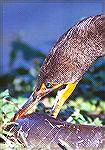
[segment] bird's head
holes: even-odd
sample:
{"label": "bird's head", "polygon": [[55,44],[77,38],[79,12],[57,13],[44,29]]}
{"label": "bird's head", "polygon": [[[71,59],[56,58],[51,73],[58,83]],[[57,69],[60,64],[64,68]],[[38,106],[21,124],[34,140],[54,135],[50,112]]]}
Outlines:
{"label": "bird's head", "polygon": [[56,89],[65,84],[67,84],[67,86],[63,92],[60,97],[60,99],[56,108],[57,112],[55,116],[59,113],[59,107],[60,109],[64,102],[73,91],[75,89],[76,85],[83,75],[95,61],[98,57],[105,55],[104,48],[105,38],[105,15],[98,15],[96,16],[90,17],[81,21],[67,31],[57,42],[52,49],[41,68],[38,78],[35,90],[34,91],[28,100],[23,106],[15,115],[13,120],[15,121],[19,118],[21,118],[25,115],[27,114],[28,110],[30,110],[34,105],[36,103],[41,100],[44,96]]}

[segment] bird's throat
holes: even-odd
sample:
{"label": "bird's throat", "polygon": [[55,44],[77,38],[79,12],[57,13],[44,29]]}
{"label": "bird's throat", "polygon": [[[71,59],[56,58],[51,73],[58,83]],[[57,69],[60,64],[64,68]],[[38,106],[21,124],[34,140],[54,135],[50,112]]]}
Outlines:
{"label": "bird's throat", "polygon": [[72,93],[74,90],[77,84],[78,83],[71,83],[69,82],[66,87],[66,88],[60,91],[58,91],[56,98],[55,103],[52,110],[51,115],[55,118],[56,118],[62,106],[68,98]]}

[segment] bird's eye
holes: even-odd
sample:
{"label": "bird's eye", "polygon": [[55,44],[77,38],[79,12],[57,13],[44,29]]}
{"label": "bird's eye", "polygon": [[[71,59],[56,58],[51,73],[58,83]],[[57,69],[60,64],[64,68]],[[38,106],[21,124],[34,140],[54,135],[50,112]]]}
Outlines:
{"label": "bird's eye", "polygon": [[52,88],[52,84],[49,82],[47,82],[46,85],[47,88]]}

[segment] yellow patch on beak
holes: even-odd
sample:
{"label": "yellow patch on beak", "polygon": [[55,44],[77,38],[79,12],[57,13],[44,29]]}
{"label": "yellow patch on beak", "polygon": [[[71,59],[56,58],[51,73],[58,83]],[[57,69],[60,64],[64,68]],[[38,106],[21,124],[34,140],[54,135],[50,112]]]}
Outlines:
{"label": "yellow patch on beak", "polygon": [[41,90],[45,90],[46,88],[45,84],[43,83],[40,89]]}
{"label": "yellow patch on beak", "polygon": [[55,119],[56,118],[61,108],[64,103],[72,93],[74,90],[77,84],[78,83],[71,83],[69,82],[64,90],[59,91],[59,93],[56,98],[54,106],[52,111],[52,115]]}

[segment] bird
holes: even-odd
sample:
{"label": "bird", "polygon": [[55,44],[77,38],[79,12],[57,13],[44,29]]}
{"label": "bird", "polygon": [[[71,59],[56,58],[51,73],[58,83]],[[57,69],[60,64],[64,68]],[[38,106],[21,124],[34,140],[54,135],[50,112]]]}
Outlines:
{"label": "bird", "polygon": [[12,121],[16,121],[18,119],[25,117],[25,116],[28,112],[37,102],[41,101],[43,97],[54,90],[59,88],[64,85],[65,87],[59,97],[55,102],[51,112],[51,115],[56,119],[58,115],[62,106],[71,94],[72,94],[78,83],[82,78],[86,71],[88,71],[92,64],[94,64],[97,59],[105,55],[105,16],[104,14],[100,14],[95,16],[91,16],[82,20],[78,22],[60,37],[50,51],[41,68],[38,76],[36,86],[33,92],[27,101],[15,114]]}

